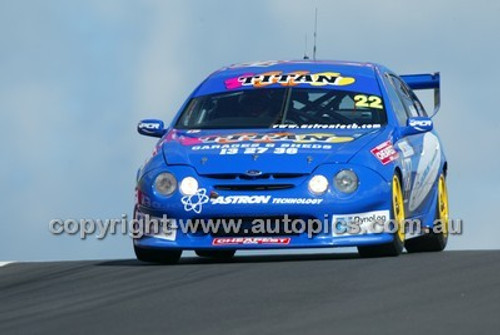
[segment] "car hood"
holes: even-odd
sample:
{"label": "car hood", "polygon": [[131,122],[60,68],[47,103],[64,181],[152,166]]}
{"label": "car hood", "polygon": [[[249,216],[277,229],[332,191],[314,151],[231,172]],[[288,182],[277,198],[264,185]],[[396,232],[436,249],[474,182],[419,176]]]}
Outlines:
{"label": "car hood", "polygon": [[239,173],[243,174],[252,173],[311,173],[318,165],[326,163],[346,163],[350,158],[381,133],[382,128],[375,129],[352,129],[318,130],[314,129],[282,130],[273,129],[243,130],[170,130],[158,145],[163,152],[167,165],[188,165],[194,168],[200,175]]}

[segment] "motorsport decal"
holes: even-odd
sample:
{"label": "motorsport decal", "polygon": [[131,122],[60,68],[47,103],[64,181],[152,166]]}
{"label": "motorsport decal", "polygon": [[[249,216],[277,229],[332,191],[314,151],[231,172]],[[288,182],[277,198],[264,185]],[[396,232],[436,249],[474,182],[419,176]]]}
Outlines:
{"label": "motorsport decal", "polygon": [[371,150],[371,153],[384,165],[385,165],[395,160],[399,157],[398,153],[393,146],[391,141],[387,141],[380,144]]}
{"label": "motorsport decal", "polygon": [[203,205],[209,202],[209,197],[208,197],[206,189],[200,187],[194,195],[188,195],[184,196],[181,198],[181,202],[184,206],[184,210],[187,211],[192,211],[196,213],[196,214],[200,214],[202,210]]}
{"label": "motorsport decal", "polygon": [[139,129],[148,130],[159,130],[163,128],[163,123],[159,121],[153,120],[144,120],[140,122],[138,126]]}
{"label": "motorsport decal", "polygon": [[[267,67],[279,64],[283,64],[291,62],[292,61],[286,60],[271,60],[267,61],[264,61],[250,62],[233,64],[225,68],[230,69],[235,69],[245,67]],[[302,63],[306,63],[308,62],[304,62]]]}
{"label": "motorsport decal", "polygon": [[354,106],[356,107],[363,108],[368,108],[383,109],[382,99],[379,97],[374,95],[368,96],[363,94],[359,94],[353,97],[355,102]]}
{"label": "motorsport decal", "polygon": [[414,127],[416,129],[420,131],[424,131],[433,125],[432,120],[426,120],[410,119],[409,124],[410,127]]}
{"label": "motorsport decal", "polygon": [[403,157],[401,167],[402,167],[403,187],[403,194],[405,199],[409,199],[410,196],[412,176],[412,165],[413,167],[412,159],[413,155],[414,157],[415,152],[413,148],[407,139],[402,139],[404,140],[397,142],[397,146],[402,154]]}
{"label": "motorsport decal", "polygon": [[144,231],[143,232],[145,236],[154,236],[154,237],[170,241],[175,241],[176,239],[177,232],[175,219],[168,219],[165,226],[161,217],[148,216],[141,212],[136,209],[134,211],[134,219],[138,221],[135,222],[152,222],[154,219],[160,225],[158,230],[156,232],[153,226],[149,227],[143,227]]}
{"label": "motorsport decal", "polygon": [[266,244],[278,244],[285,245],[290,244],[291,238],[273,237],[234,237],[230,238],[214,238],[211,245],[233,245],[256,244],[261,245]]}
{"label": "motorsport decal", "polygon": [[214,199],[210,199],[212,204],[215,205],[240,204],[267,204],[271,198],[271,196],[257,195],[250,196],[246,195],[238,195],[236,196],[220,196]]}
{"label": "motorsport decal", "polygon": [[349,142],[362,135],[358,134],[350,136],[340,136],[330,133],[311,133],[299,134],[287,132],[278,132],[276,133],[239,133],[224,135],[214,135],[195,137],[180,136],[179,139],[182,145],[191,146],[192,151],[219,150],[219,155],[251,154],[251,155],[267,153],[276,154],[297,154],[299,149],[311,149],[332,150],[332,144]]}
{"label": "motorsport decal", "polygon": [[402,153],[404,158],[410,157],[414,155],[414,150],[410,143],[409,144],[408,140],[404,139],[405,140],[399,141],[397,145]]}
{"label": "motorsport decal", "polygon": [[223,155],[247,154],[251,155],[268,153],[277,154],[288,154],[292,155],[298,153],[298,149],[317,149],[328,150],[332,149],[332,145],[316,144],[291,144],[283,143],[277,146],[276,144],[258,144],[252,144],[211,145],[195,146],[191,149],[195,151],[202,150],[220,150],[218,154]]}
{"label": "motorsport decal", "polygon": [[336,123],[338,124],[303,124],[299,125],[295,124],[277,124],[273,125],[273,129],[376,129],[381,128],[382,124],[363,124],[359,125],[355,123],[349,124],[342,124]]}
{"label": "motorsport decal", "polygon": [[410,195],[411,188],[412,174],[412,168],[413,164],[411,158],[404,158],[402,161],[402,165],[403,187],[403,194],[405,199],[409,199]]}
{"label": "motorsport decal", "polygon": [[256,74],[250,73],[244,74],[238,77],[225,80],[225,85],[227,89],[237,89],[243,87],[263,87],[274,84],[278,84],[282,86],[295,86],[301,84],[307,84],[313,86],[344,86],[353,84],[355,82],[355,78],[351,77],[343,77],[340,73],[332,72],[310,73],[310,71],[298,71],[287,73],[280,71],[265,72],[267,73]]}
{"label": "motorsport decal", "polygon": [[332,231],[334,236],[345,236],[370,233],[379,233],[384,227],[383,225],[389,220],[390,216],[389,210],[380,210],[376,211],[362,213],[341,215],[332,215],[332,221],[333,227]]}
{"label": "motorsport decal", "polygon": [[212,205],[242,204],[266,204],[270,203],[275,204],[299,204],[314,205],[321,204],[324,199],[310,198],[271,198],[271,196],[257,195],[250,196],[246,195],[238,195],[236,196],[220,196],[216,198],[210,200]]}
{"label": "motorsport decal", "polygon": [[330,133],[308,133],[300,134],[288,132],[279,132],[275,133],[239,133],[224,135],[213,135],[198,137],[197,138],[185,137],[181,138],[181,143],[184,145],[207,144],[215,143],[219,144],[236,143],[244,142],[265,143],[284,142],[286,141],[296,143],[341,143],[353,141],[355,137],[347,136],[340,136]]}
{"label": "motorsport decal", "polygon": [[324,199],[312,198],[273,198],[272,203],[275,204],[299,204],[314,205],[318,205],[322,203]]}
{"label": "motorsport decal", "polygon": [[210,203],[213,205],[232,205],[237,204],[241,205],[256,204],[278,204],[288,205],[292,204],[299,205],[318,205],[322,203],[324,199],[310,198],[283,198],[281,197],[273,198],[269,195],[239,195],[219,196],[215,198],[208,197],[206,188],[201,188],[193,195],[189,195],[181,197],[181,202],[184,206],[184,210],[188,212],[192,211],[197,214],[201,214],[204,204]]}
{"label": "motorsport decal", "polygon": [[438,175],[441,162],[441,152],[438,139],[433,133],[425,133],[423,140],[423,154],[420,159],[417,167],[415,177],[409,202],[409,208],[412,212],[420,206],[429,193]]}

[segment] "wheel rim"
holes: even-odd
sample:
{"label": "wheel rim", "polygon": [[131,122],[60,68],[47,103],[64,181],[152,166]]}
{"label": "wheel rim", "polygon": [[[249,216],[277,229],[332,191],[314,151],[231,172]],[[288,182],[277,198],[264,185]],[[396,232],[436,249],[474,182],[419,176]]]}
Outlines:
{"label": "wheel rim", "polygon": [[446,181],[444,175],[441,175],[439,179],[438,186],[438,204],[439,220],[441,221],[442,229],[442,233],[446,238],[448,235],[449,216],[448,197],[447,192]]}
{"label": "wheel rim", "polygon": [[397,226],[398,224],[397,236],[400,241],[403,242],[405,237],[404,221],[405,219],[404,207],[403,198],[401,187],[398,176],[393,177],[392,187],[393,201],[392,200],[393,205],[394,221],[395,219]]}

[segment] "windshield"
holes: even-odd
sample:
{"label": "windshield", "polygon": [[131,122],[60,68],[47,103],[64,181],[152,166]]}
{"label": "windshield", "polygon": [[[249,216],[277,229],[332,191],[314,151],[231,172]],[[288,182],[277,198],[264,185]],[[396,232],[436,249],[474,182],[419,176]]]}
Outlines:
{"label": "windshield", "polygon": [[358,92],[350,92],[338,90],[311,88],[270,88],[266,89],[245,90],[201,96],[192,99],[183,112],[176,125],[177,129],[224,129],[247,128],[308,128],[312,127],[325,128],[344,128],[349,125],[363,127],[386,124],[386,115],[383,102],[380,96]]}

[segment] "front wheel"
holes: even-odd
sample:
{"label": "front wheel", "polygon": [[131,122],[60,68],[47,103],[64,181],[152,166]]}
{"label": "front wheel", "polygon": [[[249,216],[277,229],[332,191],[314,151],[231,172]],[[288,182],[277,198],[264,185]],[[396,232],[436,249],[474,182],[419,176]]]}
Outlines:
{"label": "front wheel", "polygon": [[384,244],[371,246],[362,246],[358,247],[358,252],[361,257],[378,257],[397,256],[401,254],[403,250],[405,237],[405,229],[404,225],[405,219],[404,204],[401,184],[399,176],[395,174],[392,181],[392,213],[391,217],[397,226],[397,230],[394,234],[392,242]]}
{"label": "front wheel", "polygon": [[145,262],[153,263],[166,264],[176,264],[179,260],[182,254],[182,250],[175,249],[171,250],[157,249],[142,248],[134,245],[134,251],[138,260]]}

